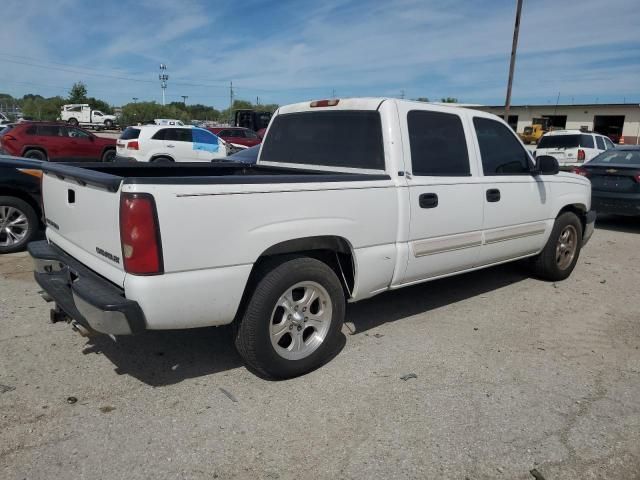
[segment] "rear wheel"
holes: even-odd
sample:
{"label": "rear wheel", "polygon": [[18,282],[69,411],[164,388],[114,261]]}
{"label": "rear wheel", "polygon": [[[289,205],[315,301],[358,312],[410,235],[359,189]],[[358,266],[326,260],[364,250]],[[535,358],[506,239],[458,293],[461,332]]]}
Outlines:
{"label": "rear wheel", "polygon": [[157,157],[151,160],[151,163],[158,164],[167,164],[174,163],[174,161],[172,158],[164,156],[160,156],[162,157]]}
{"label": "rear wheel", "polygon": [[103,153],[102,157],[102,161],[105,162],[112,162],[114,159],[116,155],[116,151],[113,149],[108,149]]}
{"label": "rear wheel", "polygon": [[249,299],[243,316],[236,325],[236,348],[248,365],[265,376],[276,378],[289,378],[301,375],[321,366],[335,353],[345,313],[345,298],[341,283],[332,269],[321,261],[310,258],[294,258],[285,261],[263,275],[257,284]]}
{"label": "rear wheel", "polygon": [[542,252],[531,260],[534,273],[539,277],[546,280],[555,281],[566,279],[572,272],[577,262],[582,244],[582,224],[576,214],[572,212],[565,212],[559,216],[556,220],[550,236]]}
{"label": "rear wheel", "polygon": [[105,128],[110,129],[113,127],[113,123],[112,120],[105,120],[104,124],[105,126]]}
{"label": "rear wheel", "polygon": [[25,201],[16,197],[0,196],[0,254],[16,252],[24,248],[33,237],[37,231],[38,227],[38,218],[34,209]]}
{"label": "rear wheel", "polygon": [[68,121],[69,124],[73,126],[78,126],[79,123],[77,119],[75,118],[70,118]]}
{"label": "rear wheel", "polygon": [[33,150],[27,150],[23,155],[23,157],[31,159],[39,160],[43,161],[47,159],[45,152],[35,149],[31,149]]}

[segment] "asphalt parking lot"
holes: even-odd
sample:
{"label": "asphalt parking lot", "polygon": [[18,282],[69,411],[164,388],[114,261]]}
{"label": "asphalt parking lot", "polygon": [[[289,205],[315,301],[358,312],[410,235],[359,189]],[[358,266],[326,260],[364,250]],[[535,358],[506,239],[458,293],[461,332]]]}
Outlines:
{"label": "asphalt parking lot", "polygon": [[48,305],[38,297],[27,254],[0,256],[0,479],[215,479],[361,479],[431,478],[472,479],[531,479],[533,468],[545,479],[640,479],[640,305],[637,294],[640,277],[640,221],[633,219],[604,219],[599,224],[572,277],[555,285],[530,278],[519,264],[507,265],[389,293],[349,307],[347,315],[354,333],[345,328],[343,351],[326,366],[304,377],[282,382],[263,381],[245,369],[231,346],[230,328],[151,333],[112,341],[107,337],[84,339],[62,324],[48,324]]}

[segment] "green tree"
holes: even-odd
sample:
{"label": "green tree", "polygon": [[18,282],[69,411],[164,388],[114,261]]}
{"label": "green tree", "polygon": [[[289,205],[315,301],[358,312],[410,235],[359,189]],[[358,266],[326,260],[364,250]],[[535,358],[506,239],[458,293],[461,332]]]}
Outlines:
{"label": "green tree", "polygon": [[86,85],[82,82],[75,82],[69,92],[69,103],[87,103],[87,90]]}
{"label": "green tree", "polygon": [[59,117],[61,108],[67,101],[63,98],[59,96],[48,98],[44,98],[40,96],[32,96],[24,96],[27,98],[22,101],[22,105],[23,115],[38,120],[46,120],[50,121],[55,120]]}
{"label": "green tree", "polygon": [[447,97],[445,98],[441,98],[441,102],[444,103],[458,103],[458,99],[453,97]]}
{"label": "green tree", "polygon": [[102,100],[92,97],[88,97],[84,103],[88,103],[92,109],[101,111],[106,114],[112,114],[113,110],[109,104]]}
{"label": "green tree", "polygon": [[429,102],[429,99],[426,97],[419,97],[415,99],[416,101],[423,102]]}

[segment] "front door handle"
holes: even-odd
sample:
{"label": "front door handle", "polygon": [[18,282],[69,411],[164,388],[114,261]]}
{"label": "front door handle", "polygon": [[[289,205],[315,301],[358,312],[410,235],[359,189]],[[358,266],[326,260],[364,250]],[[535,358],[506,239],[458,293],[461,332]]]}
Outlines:
{"label": "front door handle", "polygon": [[419,204],[421,208],[434,208],[438,206],[438,198],[437,194],[433,193],[424,193],[419,196]]}
{"label": "front door handle", "polygon": [[488,189],[486,192],[486,198],[488,202],[496,202],[500,201],[501,197],[500,190],[496,189]]}

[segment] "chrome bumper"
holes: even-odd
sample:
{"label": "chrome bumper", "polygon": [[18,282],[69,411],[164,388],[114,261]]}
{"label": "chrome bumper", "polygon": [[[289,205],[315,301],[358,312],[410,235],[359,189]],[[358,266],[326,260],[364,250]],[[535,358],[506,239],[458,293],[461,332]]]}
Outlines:
{"label": "chrome bumper", "polygon": [[27,248],[34,262],[34,278],[43,290],[42,297],[48,301],[55,301],[58,310],[90,331],[114,335],[123,335],[135,333],[145,330],[146,324],[143,313],[137,302],[125,298],[123,290],[98,275],[66,254],[62,250],[46,241],[31,242]]}

